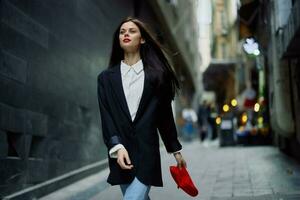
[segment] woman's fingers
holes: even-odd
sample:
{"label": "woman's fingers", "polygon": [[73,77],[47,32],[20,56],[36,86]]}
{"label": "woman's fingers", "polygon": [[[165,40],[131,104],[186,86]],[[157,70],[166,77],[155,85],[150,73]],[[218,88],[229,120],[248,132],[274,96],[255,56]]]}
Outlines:
{"label": "woman's fingers", "polygon": [[[117,162],[123,170],[124,169],[131,169],[133,168],[133,164],[132,166],[129,158],[129,156],[126,150],[124,148],[124,151],[122,151],[118,152],[118,155]],[[127,165],[125,162],[125,161],[128,163]]]}
{"label": "woman's fingers", "polygon": [[186,162],[183,158],[183,165],[186,169],[187,165]]}
{"label": "woman's fingers", "polygon": [[131,169],[132,167],[128,165],[125,164],[124,159],[120,159],[118,163],[119,163],[120,167],[123,169]]}
{"label": "woman's fingers", "polygon": [[183,165],[182,161],[179,161],[178,164],[177,164],[180,169],[185,166]]}
{"label": "woman's fingers", "polygon": [[127,164],[127,165],[131,165],[131,163],[128,153],[124,153],[126,154],[123,156],[125,156],[125,160]]}
{"label": "woman's fingers", "polygon": [[177,166],[180,168],[185,167],[185,169],[187,165],[186,164],[186,163],[184,159],[182,159],[177,162]]}
{"label": "woman's fingers", "polygon": [[121,155],[119,159],[118,157],[118,161],[117,161],[120,166],[122,169],[126,169],[127,167],[124,161],[124,157],[122,156]]}
{"label": "woman's fingers", "polygon": [[186,167],[187,166],[185,161],[182,155],[180,154],[182,153],[176,153],[175,156],[176,162],[177,160],[177,165],[179,168]]}

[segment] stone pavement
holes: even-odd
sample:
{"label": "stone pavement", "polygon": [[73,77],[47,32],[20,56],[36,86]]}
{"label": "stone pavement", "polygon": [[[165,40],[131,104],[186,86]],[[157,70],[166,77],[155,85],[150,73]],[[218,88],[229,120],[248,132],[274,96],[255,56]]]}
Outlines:
{"label": "stone pavement", "polygon": [[[181,190],[177,188],[169,172],[169,166],[175,164],[175,160],[173,156],[166,153],[164,147],[161,151],[164,187],[152,187],[150,193],[151,200],[163,200],[167,199],[178,200],[186,200],[190,199],[205,200],[300,200],[300,164],[292,159],[282,154],[275,148],[270,146],[252,147],[226,147],[221,148],[215,143],[204,143],[200,144],[197,140],[191,143],[183,143],[183,149],[182,153],[187,161],[188,169],[194,181],[200,192],[198,196],[194,198],[190,197]],[[81,181],[70,186],[62,189],[60,197],[58,191],[41,199],[45,200],[59,199],[86,200],[120,200],[122,199],[120,190],[118,186],[109,186],[104,182],[108,172],[107,170],[95,175],[87,178]],[[64,197],[69,192],[65,192],[71,187],[68,198]],[[83,192],[75,192],[80,189]]]}

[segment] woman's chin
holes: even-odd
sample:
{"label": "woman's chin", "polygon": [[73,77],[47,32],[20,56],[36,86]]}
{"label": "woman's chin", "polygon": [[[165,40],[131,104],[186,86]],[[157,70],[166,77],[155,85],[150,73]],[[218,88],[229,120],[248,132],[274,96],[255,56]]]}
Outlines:
{"label": "woman's chin", "polygon": [[139,51],[138,50],[138,48],[134,46],[124,46],[122,47],[124,51],[130,53]]}

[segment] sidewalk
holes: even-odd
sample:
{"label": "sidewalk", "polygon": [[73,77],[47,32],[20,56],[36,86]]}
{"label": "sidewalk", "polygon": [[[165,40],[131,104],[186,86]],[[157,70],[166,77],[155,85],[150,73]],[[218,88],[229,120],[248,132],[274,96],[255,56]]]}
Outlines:
{"label": "sidewalk", "polygon": [[[175,164],[175,160],[173,156],[165,153],[165,148],[161,150],[164,187],[152,187],[150,193],[151,200],[163,200],[167,199],[178,200],[198,199],[199,200],[283,200],[300,200],[300,164],[292,160],[288,157],[282,154],[275,147],[235,147],[219,148],[216,143],[204,143],[200,144],[197,140],[191,143],[183,143],[183,154],[187,162],[189,172],[193,178],[196,186],[198,187],[200,194],[195,198],[190,197],[181,190],[178,190],[169,172],[169,166]],[[76,190],[76,183],[69,187],[73,187],[73,197],[69,199],[110,200],[117,200],[122,199],[120,190],[118,186],[111,187],[105,183],[104,179],[106,178],[108,171],[101,172],[102,175],[94,175],[94,182],[90,180],[93,176],[81,181],[81,187],[77,185],[77,189],[84,191],[83,185],[88,189],[88,185],[93,185],[94,190],[89,189],[90,192],[81,192],[80,195],[74,195]],[[53,198],[54,193],[42,200],[59,199],[67,199],[62,197]],[[62,188],[61,194],[65,194],[66,188]]]}

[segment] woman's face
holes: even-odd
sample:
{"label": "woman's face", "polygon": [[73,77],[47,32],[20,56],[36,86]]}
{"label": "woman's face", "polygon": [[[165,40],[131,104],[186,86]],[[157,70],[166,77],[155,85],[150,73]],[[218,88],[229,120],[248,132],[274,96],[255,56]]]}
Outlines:
{"label": "woman's face", "polygon": [[129,52],[133,53],[139,50],[140,45],[145,42],[143,38],[141,37],[141,33],[139,27],[134,23],[130,21],[122,24],[121,28],[120,26],[119,39],[120,45],[121,47],[125,52]]}

